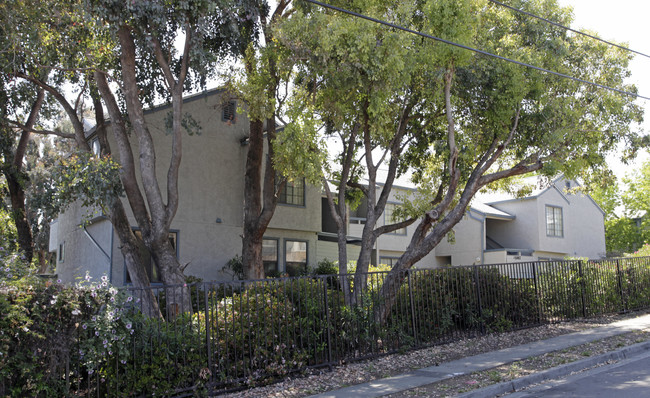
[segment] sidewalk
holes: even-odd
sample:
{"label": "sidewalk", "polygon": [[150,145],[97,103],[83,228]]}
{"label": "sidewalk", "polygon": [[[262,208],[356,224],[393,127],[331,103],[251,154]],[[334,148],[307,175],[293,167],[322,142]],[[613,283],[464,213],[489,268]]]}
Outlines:
{"label": "sidewalk", "polygon": [[[548,352],[555,351],[638,330],[650,329],[650,314],[614,323],[609,325],[501,350],[464,358],[435,366],[424,368],[404,374],[314,395],[314,398],[329,398],[378,397],[411,389],[462,375],[485,370],[527,358],[541,355]],[[517,388],[544,380],[558,377],[569,372],[589,367],[606,360],[629,356],[650,349],[650,341],[624,348],[615,352],[579,361],[522,378]],[[507,383],[503,383],[461,395],[466,398],[473,397],[487,397],[511,391],[516,380]]]}

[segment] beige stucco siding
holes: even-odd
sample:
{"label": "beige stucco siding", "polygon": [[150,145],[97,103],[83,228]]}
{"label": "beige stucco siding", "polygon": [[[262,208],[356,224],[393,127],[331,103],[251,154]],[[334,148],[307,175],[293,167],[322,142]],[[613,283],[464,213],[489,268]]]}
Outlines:
{"label": "beige stucco siding", "polygon": [[529,249],[536,247],[539,243],[539,237],[540,221],[538,217],[538,208],[535,199],[523,199],[493,204],[492,207],[510,214],[515,215],[515,219],[506,221],[504,220],[489,220],[489,225],[487,231],[487,236],[493,239],[505,248]]}
{"label": "beige stucco siding", "polygon": [[566,221],[566,232],[569,239],[573,246],[573,252],[569,252],[569,256],[588,257],[592,259],[606,256],[604,221],[604,214],[593,202],[590,198],[580,193],[568,195],[571,205],[571,211],[567,214]]}
{"label": "beige stucco siding", "polygon": [[463,217],[460,222],[453,227],[453,233],[448,233],[441,241],[435,249],[435,256],[451,256],[451,265],[470,265],[476,263],[478,257],[480,263],[482,261],[483,247],[485,228],[482,215],[470,210]]}
{"label": "beige stucco siding", "polygon": [[[326,259],[333,262],[338,262],[338,244],[334,242],[319,240],[318,239],[317,243],[317,251],[316,255],[318,260]],[[347,247],[347,251],[348,261],[357,261],[360,251],[360,246],[348,244]]]}
{"label": "beige stucco siding", "polygon": [[[56,268],[57,278],[68,283],[72,283],[84,278],[87,272],[95,282],[104,275],[111,277],[111,267],[110,258],[112,238],[112,226],[109,221],[100,218],[86,226],[86,232],[81,226],[81,220],[93,218],[92,213],[77,204],[72,204],[56,223],[56,228],[50,239],[50,251],[56,251]],[[63,247],[63,260],[60,251]],[[94,239],[94,244],[90,237]],[[103,254],[102,249],[107,255]]]}

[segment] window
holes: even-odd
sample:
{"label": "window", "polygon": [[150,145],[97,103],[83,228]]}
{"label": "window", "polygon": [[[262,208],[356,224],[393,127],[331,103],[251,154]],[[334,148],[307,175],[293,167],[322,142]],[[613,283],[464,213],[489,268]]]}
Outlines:
{"label": "window", "polygon": [[58,257],[58,261],[62,263],[65,259],[65,242],[59,244]]}
{"label": "window", "polygon": [[298,179],[294,181],[287,181],[284,187],[279,194],[278,203],[285,204],[300,206],[305,206],[305,183],[304,179]]}
{"label": "window", "polygon": [[[152,258],[148,248],[145,245],[142,238],[142,234],[140,230],[134,230],[134,233],[137,239],[140,255],[151,283],[163,283],[157,266]],[[176,252],[178,258],[177,237],[178,231],[169,232],[169,239],[170,243]],[[131,284],[131,278],[127,269],[126,274],[126,282]]]}
{"label": "window", "polygon": [[380,257],[379,263],[382,264],[389,266],[392,268],[397,262],[398,258],[394,257]]}
{"label": "window", "polygon": [[[384,215],[384,225],[393,224],[402,221],[402,220],[394,216],[395,212],[399,206],[398,204],[394,203],[387,203],[385,208]],[[390,234],[402,235],[406,235],[407,233],[406,227],[394,231]]]}
{"label": "window", "polygon": [[563,237],[563,223],[562,208],[560,207],[546,205],[546,232],[547,236],[556,237]]}
{"label": "window", "polygon": [[286,272],[291,276],[303,275],[307,269],[307,242],[303,241],[289,240],[285,240],[285,256]]}
{"label": "window", "polygon": [[236,121],[236,110],[237,106],[236,101],[228,101],[222,105],[222,121],[230,123],[235,123]]}
{"label": "window", "polygon": [[262,248],[262,257],[265,275],[272,275],[278,273],[278,241],[275,239],[263,239]]}

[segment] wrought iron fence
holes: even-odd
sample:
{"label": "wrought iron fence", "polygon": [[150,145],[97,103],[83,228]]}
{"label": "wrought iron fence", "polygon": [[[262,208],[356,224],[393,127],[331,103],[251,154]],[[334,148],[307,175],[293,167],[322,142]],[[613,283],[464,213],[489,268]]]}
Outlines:
{"label": "wrought iron fence", "polygon": [[[191,395],[198,390],[225,391],[277,379],[308,368],[325,367],[399,351],[434,345],[489,332],[501,332],[593,315],[646,308],[650,307],[650,258],[623,258],[598,261],[552,261],[408,270],[397,276],[403,281],[395,291],[379,293],[389,272],[368,273],[355,280],[354,275],[325,275],[246,281],[197,283],[189,286],[163,286],[144,289],[126,288],[135,303],[131,310],[134,321],[128,361],[109,360],[106,366],[76,385],[71,385],[71,394],[104,396]],[[184,294],[189,296],[182,306],[170,305],[171,298]],[[160,317],[142,315],[152,314],[148,298],[153,298],[161,313]],[[355,288],[355,283],[366,283],[366,290]],[[396,300],[385,300],[391,294]]]}

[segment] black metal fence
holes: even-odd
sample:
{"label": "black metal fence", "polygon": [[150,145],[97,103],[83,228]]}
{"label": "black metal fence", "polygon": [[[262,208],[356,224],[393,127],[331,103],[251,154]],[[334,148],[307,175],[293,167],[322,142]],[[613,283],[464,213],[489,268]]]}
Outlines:
{"label": "black metal fence", "polygon": [[[650,307],[650,258],[622,258],[599,261],[549,261],[446,268],[430,270],[415,269],[404,272],[402,286],[390,293],[397,299],[386,309],[386,297],[378,293],[388,273],[367,273],[367,290],[354,289],[353,275],[326,275],[245,281],[199,283],[188,286],[168,286],[145,289],[126,288],[135,305],[131,310],[133,332],[126,359],[112,356],[97,373],[71,388],[73,394],[109,396],[174,395],[193,395],[197,390],[220,391],[244,387],[276,379],[307,368],[320,367],[373,357],[397,351],[429,346],[483,333],[507,331],[553,322],[608,313],[646,308]],[[138,313],[148,297],[154,297],[163,313],[163,318],[146,317]],[[192,298],[179,309],[168,304],[168,297],[176,297],[181,289]],[[377,314],[383,307],[390,315],[379,320]],[[352,292],[346,297],[344,286],[351,286]]]}

